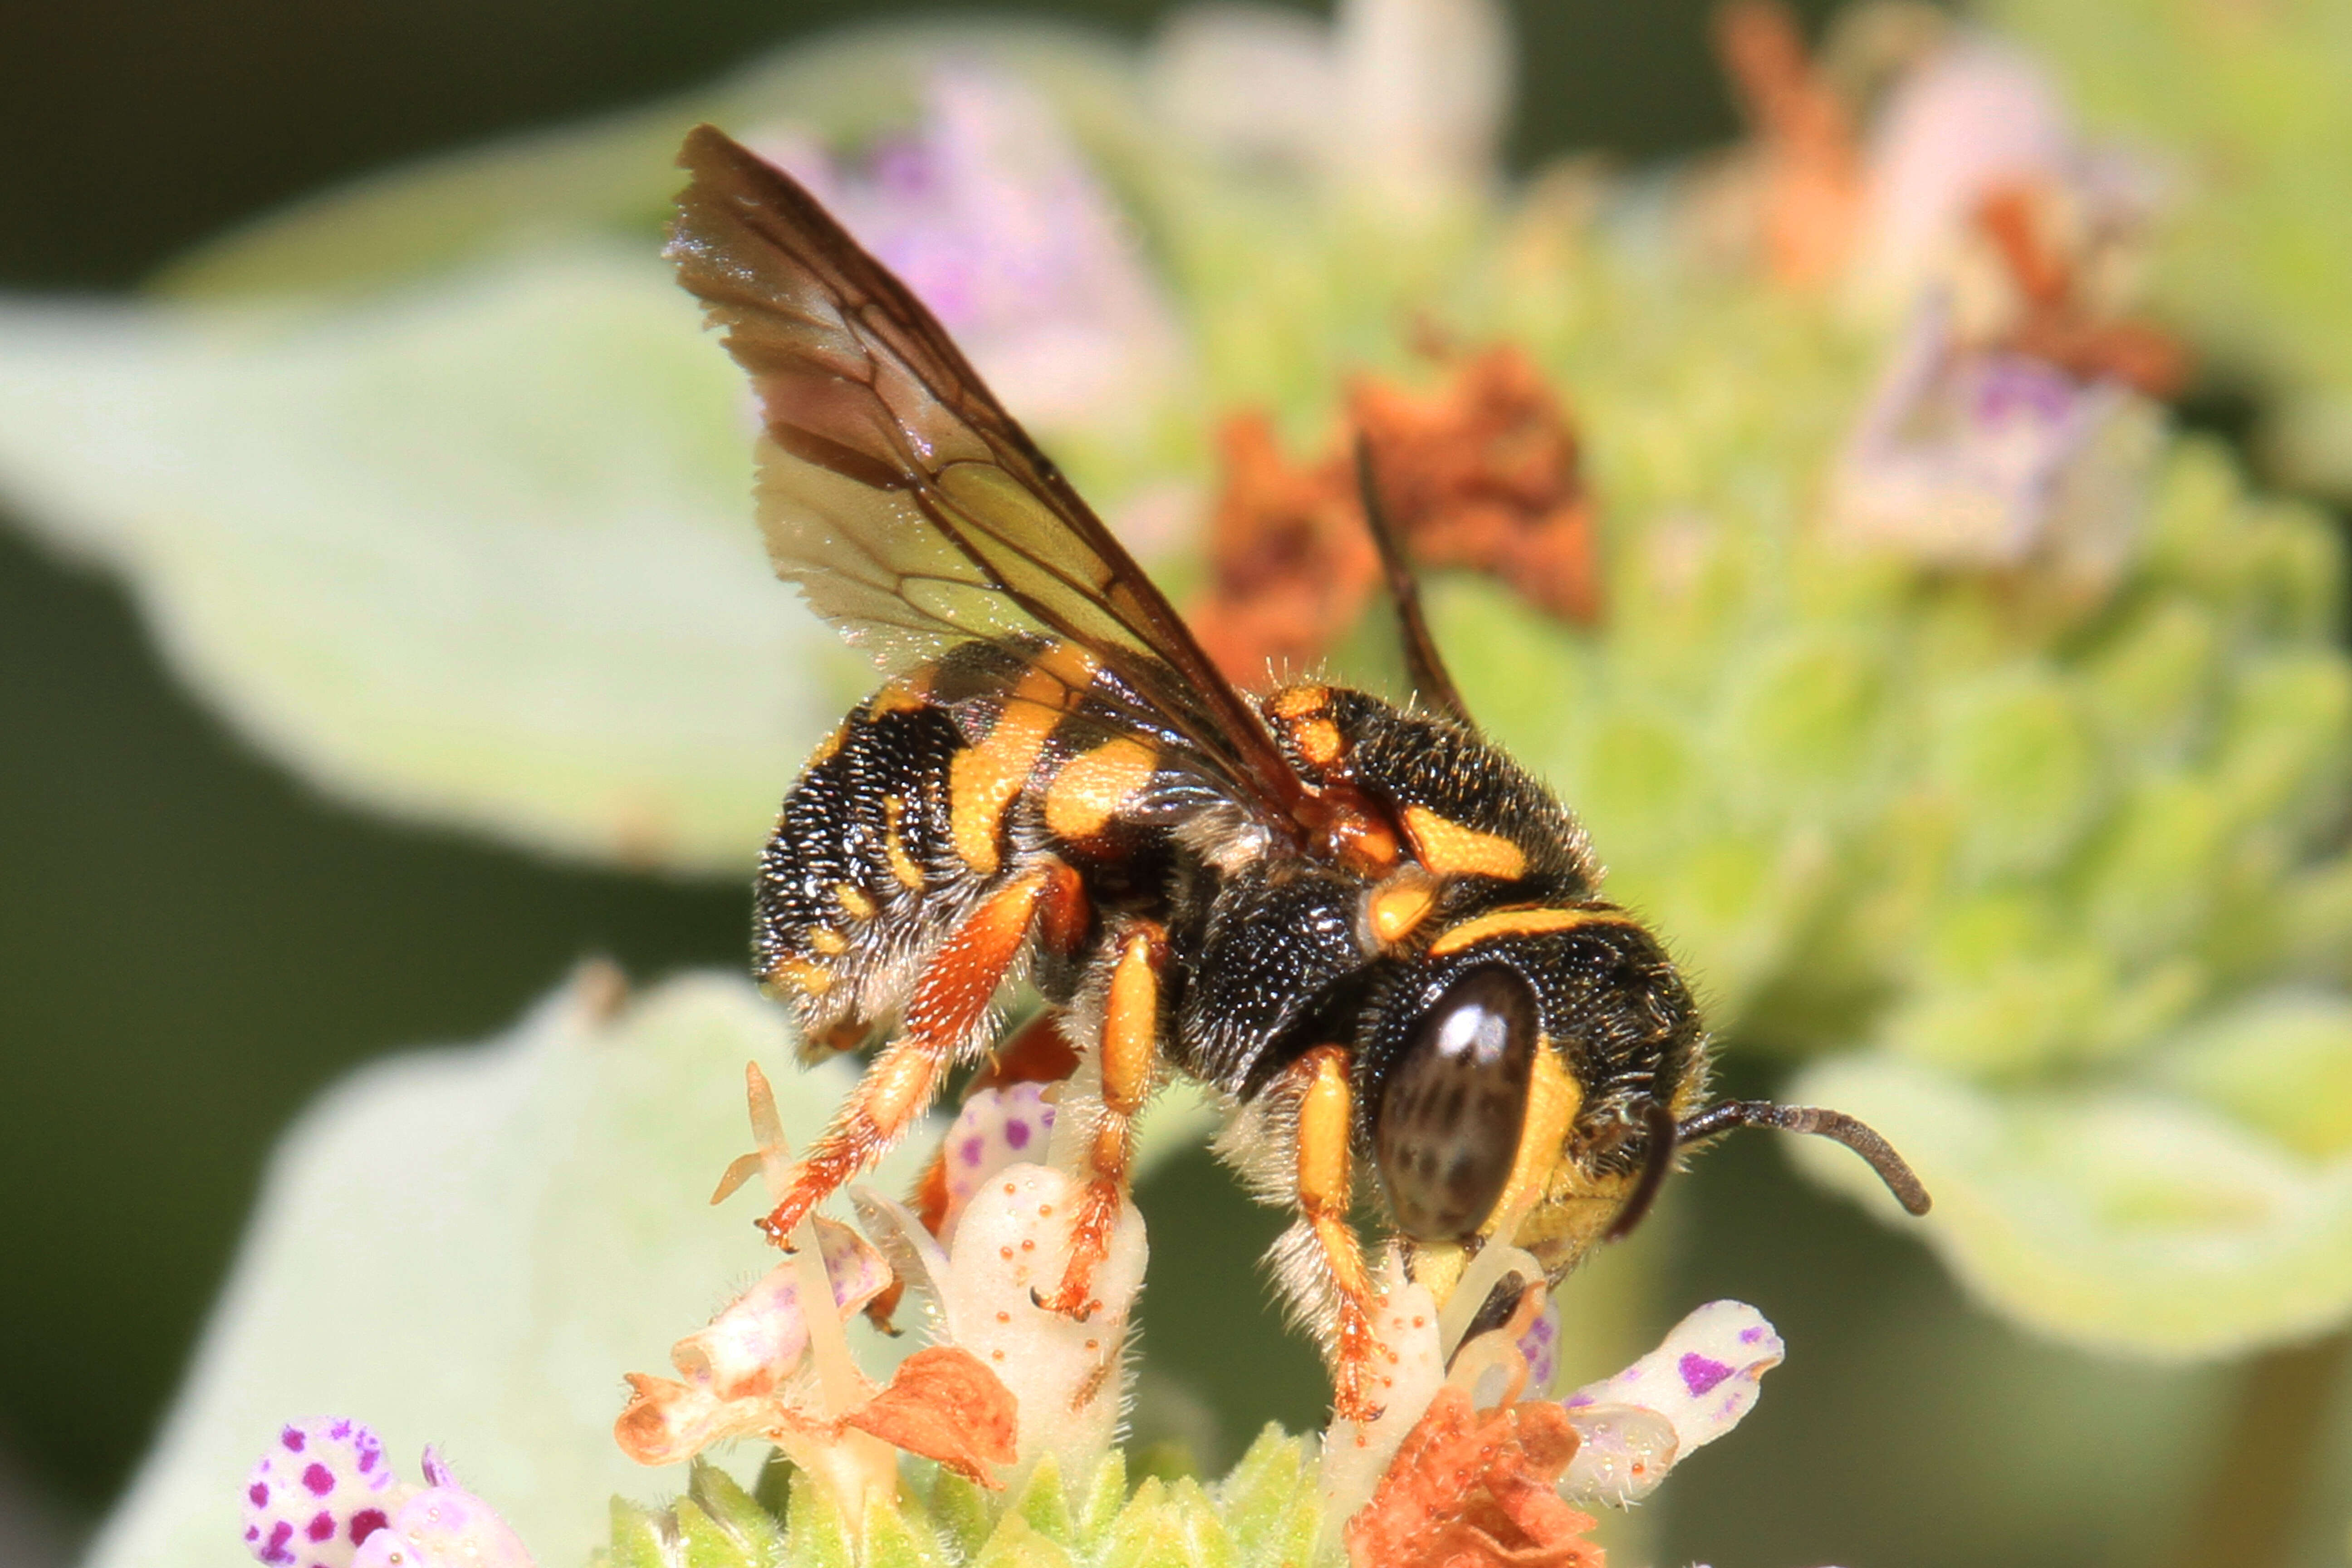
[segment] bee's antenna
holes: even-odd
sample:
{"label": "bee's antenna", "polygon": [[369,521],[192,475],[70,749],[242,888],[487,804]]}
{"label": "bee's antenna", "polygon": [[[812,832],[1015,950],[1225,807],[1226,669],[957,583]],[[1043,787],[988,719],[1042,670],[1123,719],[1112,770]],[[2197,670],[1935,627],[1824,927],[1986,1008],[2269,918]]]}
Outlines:
{"label": "bee's antenna", "polygon": [[1423,615],[1415,575],[1410,560],[1381,499],[1370,440],[1360,433],[1355,449],[1357,477],[1365,520],[1380,557],[1398,621],[1408,677],[1420,695],[1443,713],[1469,728],[1476,728],[1438,652]]}
{"label": "bee's antenna", "polygon": [[1656,1100],[1644,1100],[1642,1115],[1648,1135],[1642,1169],[1633,1192],[1607,1232],[1605,1240],[1616,1241],[1631,1234],[1649,1212],[1673,1166],[1677,1145],[1684,1134],[1668,1110]]}
{"label": "bee's antenna", "polygon": [[1721,1102],[1682,1122],[1676,1130],[1677,1142],[1688,1143],[1741,1127],[1764,1127],[1831,1138],[1856,1152],[1872,1167],[1906,1212],[1916,1216],[1928,1213],[1932,1198],[1912,1168],[1882,1135],[1858,1120],[1842,1112],[1812,1107],[1785,1106],[1769,1101],[1733,1101]]}

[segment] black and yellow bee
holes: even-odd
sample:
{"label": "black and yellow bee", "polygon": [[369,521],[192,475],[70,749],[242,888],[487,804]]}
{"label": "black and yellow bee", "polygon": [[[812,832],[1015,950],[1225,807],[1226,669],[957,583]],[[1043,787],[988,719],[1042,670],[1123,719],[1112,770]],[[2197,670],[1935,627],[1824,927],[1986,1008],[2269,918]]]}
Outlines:
{"label": "black and yellow bee", "polygon": [[[929,1109],[952,1068],[992,1051],[999,993],[1024,977],[1055,1010],[1068,1071],[1058,1111],[1087,1179],[1066,1278],[1044,1305],[1080,1317],[1127,1184],[1135,1120],[1165,1074],[1184,1073],[1224,1097],[1234,1121],[1218,1145],[1256,1191],[1297,1215],[1276,1252],[1279,1281],[1331,1354],[1339,1415],[1370,1417],[1372,1284],[1350,1217],[1366,1159],[1408,1271],[1444,1302],[1479,1248],[1498,1239],[1531,1253],[1552,1280],[1641,1216],[1683,1144],[1741,1124],[1828,1133],[1864,1153],[1915,1213],[1927,1196],[1883,1140],[1840,1114],[1745,1101],[1703,1106],[1708,1043],[1692,995],[1657,937],[1600,895],[1598,866],[1572,815],[1471,724],[1429,641],[1399,549],[1365,489],[1425,711],[1325,683],[1291,683],[1254,702],[1219,674],[1169,603],[981,381],[925,307],[781,172],[707,126],[691,133],[671,257],[753,384],[762,419],[758,506],[776,569],[892,675],[819,749],[787,797],[758,873],[757,967],[820,1047],[888,1039],[762,1226],[780,1244],[807,1211],[862,1171]],[[1477,1315],[1500,1319],[1534,1280],[1498,1280]]]}

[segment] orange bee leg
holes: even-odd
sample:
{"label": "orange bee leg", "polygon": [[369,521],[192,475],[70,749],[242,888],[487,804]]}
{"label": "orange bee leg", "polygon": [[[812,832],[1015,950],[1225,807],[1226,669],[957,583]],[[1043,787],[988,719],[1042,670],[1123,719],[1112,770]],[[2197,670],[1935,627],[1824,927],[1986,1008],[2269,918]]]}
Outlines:
{"label": "orange bee leg", "polygon": [[1023,871],[985,899],[934,954],[906,1010],[901,1036],[881,1053],[832,1122],[796,1165],[786,1194],[759,1226],[779,1246],[788,1245],[789,1234],[817,1204],[869,1166],[931,1103],[958,1053],[969,1045],[986,1016],[990,1001],[1020,956],[1035,922],[1054,923],[1055,906],[1077,889],[1076,874],[1057,861]]}
{"label": "orange bee leg", "polygon": [[[1092,1134],[1082,1156],[1088,1178],[1072,1229],[1070,1256],[1060,1288],[1040,1304],[1057,1313],[1083,1321],[1100,1305],[1091,1295],[1094,1272],[1103,1260],[1128,1192],[1136,1120],[1149,1097],[1157,1063],[1161,974],[1168,959],[1164,931],[1155,923],[1138,921],[1120,935],[1105,999],[1099,1053],[1101,1087]],[[1079,1107],[1066,1100],[1058,1114],[1072,1115]]]}
{"label": "orange bee leg", "polygon": [[1307,1052],[1288,1071],[1299,1088],[1295,1160],[1297,1199],[1302,1219],[1310,1229],[1337,1310],[1333,1348],[1334,1410],[1336,1419],[1368,1423],[1379,1415],[1370,1393],[1378,1347],[1371,1325],[1377,1301],[1357,1235],[1347,1218],[1353,1194],[1350,1148],[1353,1122],[1353,1096],[1346,1048],[1327,1045]]}

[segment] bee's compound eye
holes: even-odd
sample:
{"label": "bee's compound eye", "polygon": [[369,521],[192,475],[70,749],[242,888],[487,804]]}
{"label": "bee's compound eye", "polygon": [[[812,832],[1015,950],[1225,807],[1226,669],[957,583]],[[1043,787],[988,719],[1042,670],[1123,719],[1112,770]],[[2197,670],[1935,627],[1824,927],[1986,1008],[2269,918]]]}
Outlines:
{"label": "bee's compound eye", "polygon": [[1404,1234],[1430,1241],[1470,1237],[1486,1221],[1505,1188],[1517,1153],[1539,1034],[1536,999],[1527,982],[1508,967],[1487,964],[1457,978],[1411,1026],[1402,1050],[1388,1073],[1375,1121],[1375,1148],[1380,1173],[1395,1220]]}

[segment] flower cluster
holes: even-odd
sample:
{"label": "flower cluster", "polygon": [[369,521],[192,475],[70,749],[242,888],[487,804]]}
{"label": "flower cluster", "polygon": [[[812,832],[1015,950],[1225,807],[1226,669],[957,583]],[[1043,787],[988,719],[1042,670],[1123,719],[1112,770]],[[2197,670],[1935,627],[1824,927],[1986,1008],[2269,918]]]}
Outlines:
{"label": "flower cluster", "polygon": [[[973,1092],[941,1143],[939,1163],[956,1171],[938,1230],[871,1188],[851,1193],[865,1234],[812,1216],[794,1233],[795,1254],[671,1350],[679,1380],[631,1374],[632,1395],[614,1430],[623,1449],[643,1465],[672,1464],[733,1437],[772,1440],[809,1486],[774,1534],[784,1564],[827,1561],[808,1532],[843,1537],[852,1561],[898,1561],[880,1542],[911,1531],[898,1453],[937,1461],[928,1511],[967,1510],[991,1543],[1009,1527],[1005,1561],[1023,1563],[1033,1500],[1085,1481],[1087,1510],[1111,1520],[1108,1533],[1150,1539],[1170,1525],[1151,1517],[1175,1505],[1140,1492],[1129,1500],[1111,1444],[1127,1383],[1129,1320],[1144,1279],[1145,1229],[1132,1205],[1124,1209],[1096,1280],[1101,1305],[1081,1323],[1045,1309],[1038,1290],[1066,1262],[1077,1184],[1062,1171],[1022,1158],[1050,1120],[1052,1090],[1026,1085]],[[1647,1495],[1684,1455],[1730,1430],[1754,1405],[1760,1376],[1781,1360],[1781,1342],[1752,1307],[1717,1301],[1685,1319],[1659,1349],[1618,1374],[1553,1403],[1547,1394],[1559,1320],[1546,1290],[1529,1288],[1511,1322],[1469,1340],[1389,1258],[1375,1331],[1381,1342],[1381,1415],[1369,1425],[1335,1424],[1302,1486],[1327,1547],[1361,1568],[1543,1563],[1599,1568],[1601,1553],[1583,1537],[1593,1522],[1567,1500],[1622,1505]],[[922,1310],[927,1339],[879,1385],[852,1361],[843,1321],[871,1303],[911,1295]],[[790,1171],[772,1090],[755,1064],[746,1074],[756,1149],[730,1167],[719,1199],[758,1171],[780,1196]],[[743,1512],[745,1499],[700,1469],[672,1521]],[[1491,1247],[1481,1279],[1520,1261],[1539,1275],[1514,1248]],[[614,1554],[625,1556],[646,1515],[623,1512]],[[1224,1490],[1247,1493],[1242,1476],[1268,1462],[1256,1449]]]}

